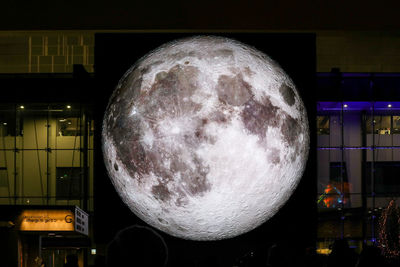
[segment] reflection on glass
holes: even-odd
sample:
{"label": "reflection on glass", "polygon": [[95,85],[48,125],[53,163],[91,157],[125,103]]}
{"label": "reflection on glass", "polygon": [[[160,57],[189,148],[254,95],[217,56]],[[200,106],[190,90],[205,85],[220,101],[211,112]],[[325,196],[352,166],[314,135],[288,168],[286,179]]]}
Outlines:
{"label": "reflection on glass", "polygon": [[318,237],[322,240],[347,236],[351,238],[376,242],[376,223],[380,215],[379,207],[386,206],[388,201],[394,197],[400,197],[400,102],[387,103],[383,102],[320,102],[317,106],[318,111],[317,122],[317,161],[318,189],[317,202],[319,213]]}
{"label": "reflection on glass", "polygon": [[[93,195],[93,157],[84,155],[93,152],[93,121],[91,117],[91,107],[73,103],[18,103],[14,104],[0,105],[0,205],[79,205],[88,204],[90,197],[89,210],[93,209],[92,199]],[[83,177],[82,167],[86,164],[89,168],[88,177]],[[83,178],[87,181],[90,192],[83,192]],[[87,200],[82,199],[84,195],[89,196]],[[87,136],[83,135],[87,130]]]}
{"label": "reflection on glass", "polygon": [[329,135],[330,131],[329,126],[329,116],[317,116],[317,134],[320,135]]}
{"label": "reflection on glass", "polygon": [[394,161],[385,161],[381,162],[373,162],[373,176],[374,180],[372,182],[372,162],[366,162],[366,190],[368,194],[372,194],[372,192],[379,195],[392,194],[396,194],[400,195],[400,181],[399,177],[400,173],[400,162]]}
{"label": "reflection on glass", "polygon": [[[366,126],[365,124],[367,134],[371,134],[373,133],[383,135],[391,134],[394,128],[396,128],[396,133],[398,133],[400,127],[392,127],[392,120],[392,116],[391,116],[383,115],[377,115],[375,116],[366,116]],[[397,120],[396,123],[400,123]],[[393,116],[393,117],[399,117],[397,116]]]}
{"label": "reflection on glass", "polygon": [[80,118],[76,117],[71,117],[67,118],[61,117],[57,120],[57,132],[58,136],[79,136],[81,135]]}
{"label": "reflection on glass", "polygon": [[56,167],[56,196],[57,200],[65,200],[80,199],[82,196],[82,191],[81,167]]}
{"label": "reflection on glass", "polygon": [[400,116],[393,116],[392,120],[393,122],[392,130],[393,134],[400,134]]}

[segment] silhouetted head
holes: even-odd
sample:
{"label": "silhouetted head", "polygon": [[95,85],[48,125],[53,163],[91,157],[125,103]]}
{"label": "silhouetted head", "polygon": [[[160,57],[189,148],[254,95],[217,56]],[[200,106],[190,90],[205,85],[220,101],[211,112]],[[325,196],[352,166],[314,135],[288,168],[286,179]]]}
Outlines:
{"label": "silhouetted head", "polygon": [[101,255],[96,255],[95,260],[95,267],[105,267],[106,265],[105,266],[106,262],[105,264],[106,259],[105,261],[105,256]]}
{"label": "silhouetted head", "polygon": [[383,266],[384,264],[384,259],[379,248],[372,246],[366,246],[361,253],[357,264],[356,267]]}
{"label": "silhouetted head", "polygon": [[346,239],[337,239],[332,245],[332,250],[331,254],[334,255],[340,255],[347,254],[349,251],[350,250],[349,245]]}
{"label": "silhouetted head", "polygon": [[77,265],[78,263],[78,258],[76,254],[70,254],[66,256],[66,260],[67,264],[71,265],[72,266]]}
{"label": "silhouetted head", "polygon": [[124,229],[117,233],[117,234],[113,240],[108,246],[107,253],[106,265],[112,267],[125,266],[156,267],[166,266],[168,258],[168,248],[162,236],[152,229],[148,227],[135,225]]}

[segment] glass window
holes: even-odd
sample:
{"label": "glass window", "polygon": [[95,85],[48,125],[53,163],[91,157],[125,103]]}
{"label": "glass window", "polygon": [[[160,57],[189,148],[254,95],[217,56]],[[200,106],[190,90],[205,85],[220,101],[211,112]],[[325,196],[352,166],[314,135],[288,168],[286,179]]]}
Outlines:
{"label": "glass window", "polygon": [[80,199],[82,190],[81,189],[81,167],[56,167],[56,192],[57,200],[61,200]]}
{"label": "glass window", "polygon": [[329,135],[330,131],[329,126],[329,116],[317,116],[317,134],[320,135]]}
{"label": "glass window", "polygon": [[75,117],[71,117],[69,118],[59,118],[57,121],[57,132],[58,136],[79,136],[81,135],[80,118]]}
{"label": "glass window", "polygon": [[387,161],[383,162],[374,162],[373,166],[371,162],[366,162],[366,188],[368,193],[372,193],[372,177],[371,168],[373,167],[374,181],[374,190],[376,194],[385,195],[400,194],[400,176],[399,178],[400,170],[400,162]]}
{"label": "glass window", "polygon": [[393,120],[393,125],[392,130],[393,134],[400,134],[400,116],[393,116],[392,122]]}
{"label": "glass window", "polygon": [[346,167],[346,162],[330,162],[330,181],[335,183],[346,182],[348,181]]}
{"label": "glass window", "polygon": [[371,135],[374,131],[375,134],[387,135],[385,134],[391,134],[392,125],[391,124],[391,116],[384,116],[378,115],[376,116],[367,116],[366,121],[366,133]]}
{"label": "glass window", "polygon": [[0,136],[22,136],[23,132],[23,127],[22,118],[19,118],[18,122],[15,118],[15,112],[11,110],[4,110],[0,111]]}
{"label": "glass window", "polygon": [[[400,136],[396,136],[400,133],[400,102],[393,103],[381,102],[354,102],[350,103],[338,102],[320,102],[318,107],[317,126],[318,131],[317,146],[317,161],[318,193],[317,197],[318,209],[318,237],[323,244],[319,248],[324,249],[328,248],[325,242],[332,238],[347,237],[359,240],[375,240],[380,207],[386,206],[389,198],[400,196]],[[361,207],[367,209],[369,213],[364,213]],[[325,133],[330,136],[321,136]]]}
{"label": "glass window", "polygon": [[330,180],[329,184],[327,184],[323,194],[319,197],[321,198],[319,202],[325,206],[325,207],[330,208],[340,207],[343,205],[348,204],[349,200],[349,184],[347,174],[346,162],[330,162],[330,170],[329,172]]}
{"label": "glass window", "polygon": [[[0,205],[8,204],[23,205],[63,205],[67,204],[82,205],[87,205],[89,210],[93,210],[93,133],[92,106],[75,103],[13,103],[9,104],[0,104]],[[86,164],[88,168],[87,176],[88,190],[85,195],[89,199],[83,199],[83,168]],[[86,130],[88,130],[87,136],[84,136]],[[86,122],[88,128],[84,127]],[[85,153],[89,154],[85,157]]]}
{"label": "glass window", "polygon": [[7,168],[5,167],[0,167],[0,187],[8,187],[8,183]]}

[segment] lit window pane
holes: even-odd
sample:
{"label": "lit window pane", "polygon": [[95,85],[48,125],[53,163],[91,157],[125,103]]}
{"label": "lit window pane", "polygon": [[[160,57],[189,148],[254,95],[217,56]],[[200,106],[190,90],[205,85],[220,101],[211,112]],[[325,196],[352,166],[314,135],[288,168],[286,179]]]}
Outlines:
{"label": "lit window pane", "polygon": [[382,116],[378,115],[373,117],[371,116],[367,116],[366,121],[366,130],[367,134],[372,134],[372,133],[385,135],[386,134],[391,134],[391,116]]}
{"label": "lit window pane", "polygon": [[400,134],[400,116],[393,116],[393,125],[392,130],[393,134]]}
{"label": "lit window pane", "polygon": [[329,126],[329,116],[317,116],[317,134],[320,135],[329,135],[330,131]]}

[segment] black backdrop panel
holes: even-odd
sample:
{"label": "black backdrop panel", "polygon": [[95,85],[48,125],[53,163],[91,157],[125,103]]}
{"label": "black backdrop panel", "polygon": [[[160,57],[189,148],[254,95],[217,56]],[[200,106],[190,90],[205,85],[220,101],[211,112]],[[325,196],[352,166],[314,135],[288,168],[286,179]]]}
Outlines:
{"label": "black backdrop panel", "polygon": [[[256,229],[246,234],[228,240],[208,242],[198,242],[179,239],[160,232],[165,239],[170,251],[170,266],[195,266],[195,264],[212,266],[209,262],[220,263],[216,266],[230,266],[241,257],[248,258],[250,250],[254,252],[255,257],[260,263],[265,261],[268,247],[275,242],[300,253],[304,248],[315,244],[316,232],[316,165],[315,134],[316,103],[314,98],[315,94],[315,72],[316,68],[315,45],[315,35],[311,34],[248,33],[223,33],[212,35],[226,36],[250,45],[262,51],[279,63],[292,79],[296,85],[306,106],[310,122],[311,142],[309,158],[305,172],[299,186],[284,207],[271,219]],[[101,121],[110,95],[125,72],[140,58],[150,51],[167,42],[175,39],[195,35],[190,33],[133,33],[121,34],[96,34],[95,41],[95,63],[96,81],[95,96],[97,118],[95,172],[95,204],[94,231],[96,243],[109,243],[119,231],[134,224],[147,225],[136,217],[122,201],[109,180],[103,161],[101,150]]]}

